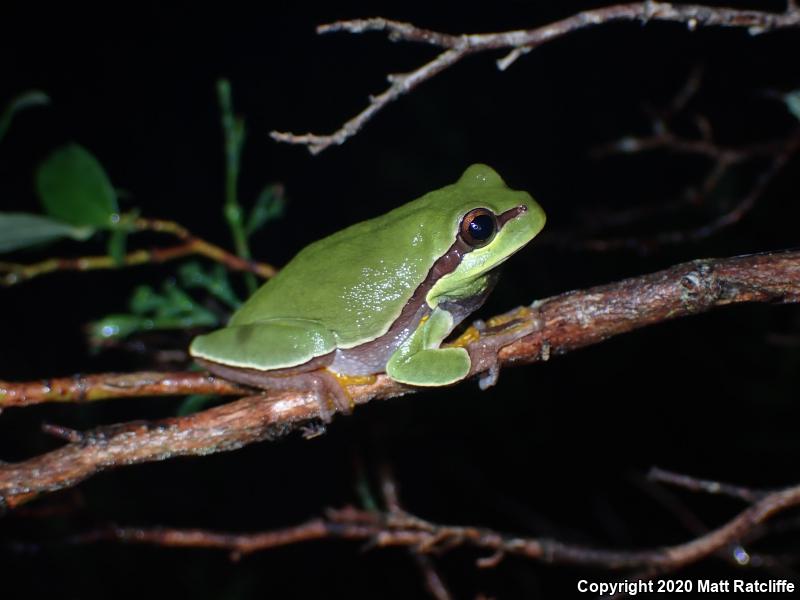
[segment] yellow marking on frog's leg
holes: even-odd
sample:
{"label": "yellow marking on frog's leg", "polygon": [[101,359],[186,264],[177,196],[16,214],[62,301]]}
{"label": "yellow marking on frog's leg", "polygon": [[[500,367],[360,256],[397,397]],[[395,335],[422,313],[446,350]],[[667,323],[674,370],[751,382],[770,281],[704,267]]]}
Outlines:
{"label": "yellow marking on frog's leg", "polygon": [[377,375],[352,376],[338,373],[329,369],[325,369],[335,380],[339,387],[340,393],[333,393],[328,396],[328,400],[331,405],[331,409],[339,409],[347,413],[352,412],[355,406],[355,402],[353,397],[349,390],[349,386],[354,385],[369,385],[373,383],[377,380]]}
{"label": "yellow marking on frog's leg", "polygon": [[527,307],[519,307],[507,313],[491,318],[486,321],[476,321],[475,325],[470,325],[460,336],[448,345],[459,347],[465,347],[481,339],[484,331],[491,329],[501,328],[508,324],[517,321],[521,321],[508,328],[507,334],[513,336],[522,331],[526,331],[530,326],[529,322],[534,311]]}
{"label": "yellow marking on frog's leg", "polygon": [[377,381],[377,375],[374,374],[370,375],[353,376],[349,375],[339,374],[331,371],[332,373],[343,387],[353,385],[371,385]]}
{"label": "yellow marking on frog's leg", "polygon": [[479,387],[484,390],[496,384],[499,376],[500,368],[498,354],[502,348],[538,330],[541,326],[541,322],[537,315],[537,311],[528,307],[519,307],[507,313],[484,321],[476,321],[474,325],[469,327],[452,345],[468,347],[471,363],[481,365],[479,380]]}
{"label": "yellow marking on frog's leg", "polygon": [[480,339],[481,333],[475,325],[470,325],[462,334],[449,345],[460,347],[464,347]]}
{"label": "yellow marking on frog's leg", "polygon": [[512,321],[519,320],[526,321],[524,320],[529,320],[534,312],[530,307],[525,306],[521,306],[507,313],[488,319],[486,323],[488,327],[497,327],[502,326]]}

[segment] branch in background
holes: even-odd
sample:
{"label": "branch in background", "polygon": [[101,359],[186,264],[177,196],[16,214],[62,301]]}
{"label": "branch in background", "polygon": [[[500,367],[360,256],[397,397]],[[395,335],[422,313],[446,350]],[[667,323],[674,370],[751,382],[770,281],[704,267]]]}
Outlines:
{"label": "branch in background", "polygon": [[138,218],[130,224],[134,231],[141,232],[146,231],[171,234],[183,242],[177,246],[134,251],[123,256],[121,262],[110,256],[93,256],[74,258],[54,258],[32,264],[0,263],[0,285],[11,286],[36,277],[58,271],[84,271],[102,269],[112,269],[136,265],[160,263],[193,255],[203,256],[221,264],[232,270],[252,273],[268,279],[277,273],[277,269],[268,264],[244,259],[202,239],[194,235],[177,223],[163,220]]}
{"label": "branch in background", "polygon": [[755,503],[775,492],[771,490],[759,490],[697,478],[653,467],[648,475],[648,480],[668,484],[686,489],[691,491],[715,495],[724,495],[750,503]]}
{"label": "branch in background", "polygon": [[[627,136],[591,150],[591,157],[597,159],[612,155],[631,154],[660,150],[707,160],[710,164],[706,175],[698,186],[689,188],[678,198],[670,202],[655,204],[647,204],[620,211],[595,211],[583,217],[587,225],[568,231],[545,233],[539,240],[540,245],[550,243],[575,250],[600,252],[622,249],[632,249],[644,254],[662,246],[697,242],[741,221],[753,208],[772,182],[800,148],[800,129],[796,129],[783,139],[732,147],[721,145],[714,141],[710,123],[701,114],[693,117],[699,136],[693,138],[685,137],[672,130],[670,121],[682,113],[689,102],[700,89],[703,75],[703,67],[695,67],[683,86],[667,105],[658,109],[644,108],[652,119],[651,136]],[[622,226],[628,226],[679,212],[686,209],[695,209],[707,203],[733,168],[757,160],[767,160],[768,164],[760,173],[748,191],[737,200],[727,202],[729,208],[706,224],[686,229],[664,231],[644,236],[616,237],[597,237],[598,232]]]}
{"label": "branch in background", "polygon": [[662,246],[697,242],[739,222],[751,211],[770,185],[800,148],[800,130],[796,131],[785,140],[755,144],[739,148],[729,148],[716,145],[709,139],[686,139],[677,136],[665,128],[660,128],[659,132],[648,138],[625,138],[601,149],[598,154],[611,152],[634,153],[657,149],[665,149],[678,153],[705,157],[711,160],[712,164],[698,190],[693,191],[684,198],[675,202],[654,207],[638,208],[595,220],[591,229],[607,226],[614,226],[690,206],[699,206],[715,190],[722,179],[732,167],[761,158],[769,158],[769,164],[758,176],[748,191],[726,211],[707,223],[693,228],[659,232],[648,236],[632,237],[576,239],[576,234],[567,235],[556,232],[544,236],[543,243],[552,243],[577,249],[601,252],[626,248],[646,252]]}
{"label": "branch in background", "polygon": [[[498,366],[541,361],[648,325],[734,303],[753,302],[800,302],[800,252],[784,252],[723,259],[694,261],[644,276],[552,297],[487,321],[479,336],[472,327],[457,342],[473,355],[472,375],[494,370]],[[12,508],[38,495],[71,486],[105,469],[181,456],[200,455],[230,450],[265,439],[274,439],[322,418],[320,403],[312,393],[285,392],[268,397],[250,396],[188,416],[103,427],[81,434],[81,441],[68,443],[58,449],[18,463],[0,464],[0,501]],[[72,388],[65,379],[58,400],[149,395],[159,391],[160,381],[148,372],[140,386],[135,373],[129,375],[124,387],[104,385],[104,376],[76,379]],[[407,394],[414,390],[379,374],[372,383],[347,386],[355,404]],[[42,400],[49,400],[40,383],[3,383],[1,398],[13,398],[16,405],[31,403],[26,393],[37,390]],[[170,392],[188,394],[208,391],[209,378],[188,373],[183,379],[171,374]],[[484,350],[505,346],[492,355]],[[117,382],[117,374],[107,380]],[[223,393],[236,393],[232,387]]]}
{"label": "branch in background", "polygon": [[[403,546],[425,557],[432,553],[442,553],[457,547],[470,547],[491,552],[489,556],[477,560],[477,567],[494,567],[508,554],[546,563],[577,565],[613,570],[646,569],[648,574],[671,572],[714,555],[721,555],[742,566],[760,566],[750,562],[750,555],[739,543],[744,538],[752,538],[754,532],[764,533],[763,523],[775,515],[800,504],[800,486],[793,486],[763,494],[753,490],[739,496],[752,498],[751,505],[723,525],[685,543],[653,549],[631,550],[602,549],[547,539],[514,536],[483,528],[435,524],[407,513],[396,506],[388,506],[385,512],[368,511],[350,507],[339,510],[329,510],[323,518],[314,519],[298,526],[272,531],[242,534],[163,528],[134,528],[114,527],[91,532],[71,538],[72,543],[86,543],[108,540],[168,547],[212,548],[229,551],[233,558],[282,546],[321,539],[335,538],[368,541],[371,547]],[[684,486],[701,491],[720,489],[747,490],[738,486],[696,479],[686,475],[670,474]]]}
{"label": "branch in background", "polygon": [[[410,546],[409,551],[423,578],[423,582],[428,593],[437,600],[452,600],[453,596],[431,558]],[[386,464],[381,470],[380,489],[386,511],[389,515],[404,516],[408,518],[413,518],[405,510],[400,503],[397,483]],[[375,510],[367,512],[375,514]]]}
{"label": "branch in background", "polygon": [[512,51],[497,63],[499,69],[504,70],[523,54],[545,43],[581,29],[618,21],[661,21],[683,23],[692,31],[700,27],[720,27],[745,28],[752,36],[780,29],[800,27],[800,11],[794,2],[788,2],[785,12],[777,13],[752,10],[743,10],[697,5],[679,5],[650,1],[630,4],[622,4],[581,12],[565,19],[532,29],[496,33],[453,35],[418,28],[411,24],[380,18],[341,21],[318,27],[317,33],[325,33],[343,31],[360,34],[367,31],[383,31],[388,33],[390,40],[425,43],[445,50],[431,61],[410,72],[388,75],[390,86],[382,93],[371,97],[368,106],[331,135],[306,134],[302,135],[273,131],[270,136],[277,141],[307,146],[312,155],[318,153],[332,145],[340,145],[355,134],[384,107],[467,56],[475,53],[503,49]]}

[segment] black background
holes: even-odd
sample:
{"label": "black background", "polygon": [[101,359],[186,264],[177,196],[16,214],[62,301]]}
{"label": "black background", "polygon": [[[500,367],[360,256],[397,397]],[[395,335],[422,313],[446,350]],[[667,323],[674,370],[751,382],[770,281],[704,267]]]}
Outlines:
{"label": "black background", "polygon": [[[49,93],[53,105],[20,114],[0,147],[0,210],[37,210],[31,177],[37,163],[62,142],[78,141],[99,157],[116,186],[128,191],[123,208],[140,207],[146,216],[174,219],[211,241],[231,247],[222,218],[223,164],[215,81],[226,76],[232,83],[236,110],[248,121],[240,197],[248,205],[267,181],[283,182],[290,202],[284,219],[268,226],[252,244],[255,255],[279,266],[312,240],[452,182],[472,161],[492,164],[513,188],[529,190],[548,212],[548,231],[565,231],[591,222],[591,215],[670,201],[701,180],[708,163],[663,152],[596,160],[589,150],[624,135],[649,133],[646,106],[664,106],[698,65],[704,68],[703,85],[686,112],[707,116],[720,143],[733,145],[785,136],[797,123],[766,91],[800,88],[796,68],[800,39],[796,30],[751,38],[741,30],[688,31],[681,25],[624,23],[576,33],[543,46],[499,73],[494,52],[470,57],[388,107],[347,143],[312,158],[305,149],[272,142],[270,130],[330,132],[362,108],[368,95],[383,90],[387,73],[413,69],[436,54],[430,47],[388,42],[383,34],[316,36],[314,26],[334,19],[379,15],[453,33],[533,27],[599,4],[593,2],[346,5],[317,8],[303,3],[284,13],[267,3],[200,5],[188,2],[167,7],[146,3],[79,9],[25,3],[4,8],[0,100],[34,87]],[[0,559],[3,591],[19,585],[29,597],[108,598],[189,596],[199,598],[419,597],[425,594],[418,570],[405,550],[364,550],[357,542],[323,541],[268,551],[232,563],[223,552],[101,544],[73,546],[60,539],[110,522],[250,531],[287,526],[320,514],[325,507],[356,503],[358,481],[376,483],[379,467],[393,469],[407,510],[434,521],[485,526],[513,533],[628,549],[677,543],[693,536],[654,496],[642,477],[651,465],[751,486],[777,486],[798,481],[798,312],[791,306],[739,306],[646,329],[545,363],[503,372],[497,387],[481,394],[474,382],[359,408],[351,418],[337,418],[326,435],[307,442],[298,436],[225,454],[131,467],[97,476],[76,488],[81,507],[58,518],[11,513],[0,521]],[[134,285],[168,278],[170,265],[108,272],[53,275],[0,292],[0,379],[19,380],[146,367],[141,358],[121,353],[89,354],[81,325],[123,307]],[[507,263],[505,276],[480,315],[487,316],[548,295],[653,271],[681,261],[789,248],[797,244],[799,178],[795,159],[741,223],[706,240],[643,253],[574,251],[535,242]],[[577,579],[610,580],[619,575],[507,559],[494,569],[477,569],[473,550],[457,550],[436,561],[457,597],[563,597],[573,593]],[[0,459],[15,462],[58,445],[38,431],[43,420],[77,428],[173,414],[180,400],[141,399],[86,406],[42,406],[0,414]],[[689,214],[640,223],[607,234],[633,235],[707,222],[721,209],[716,204]],[[710,527],[721,523],[741,507],[731,500],[676,494]],[[741,571],[711,559],[680,574],[684,577],[775,577],[777,572]],[[731,177],[732,201],[747,189],[762,162]],[[59,244],[49,254],[103,252],[97,245]],[[798,539],[790,535],[765,548],[791,551]],[[33,505],[75,501],[75,491]],[[677,120],[678,129],[692,135],[691,119]],[[184,348],[189,336],[175,335],[171,345]]]}

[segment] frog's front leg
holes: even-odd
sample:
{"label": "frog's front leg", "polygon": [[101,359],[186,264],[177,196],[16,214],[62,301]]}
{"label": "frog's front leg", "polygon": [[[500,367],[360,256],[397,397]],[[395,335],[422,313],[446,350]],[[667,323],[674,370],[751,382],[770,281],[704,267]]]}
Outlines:
{"label": "frog's front leg", "polygon": [[453,318],[449,312],[441,308],[436,308],[429,317],[421,322],[416,330],[393,354],[386,365],[386,372],[392,379],[402,383],[420,386],[439,386],[454,383],[466,377],[469,372],[471,363],[468,352],[463,348],[452,347],[440,348],[441,343],[453,328]]}
{"label": "frog's front leg", "polygon": [[[468,348],[471,362],[480,374],[479,383],[481,390],[485,390],[495,385],[499,377],[500,365],[498,356],[501,349],[541,329],[542,323],[535,308],[520,307],[503,315],[490,319],[486,322],[477,321],[471,326],[457,339],[453,342],[454,346]],[[547,360],[545,348],[543,344],[543,360]]]}

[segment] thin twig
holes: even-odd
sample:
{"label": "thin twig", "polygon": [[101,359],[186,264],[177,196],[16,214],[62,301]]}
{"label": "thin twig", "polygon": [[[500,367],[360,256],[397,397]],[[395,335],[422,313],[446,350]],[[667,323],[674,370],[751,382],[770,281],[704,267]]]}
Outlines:
{"label": "thin twig", "polygon": [[684,543],[660,548],[633,551],[597,548],[541,538],[523,538],[484,528],[435,524],[419,518],[397,519],[390,513],[369,512],[350,507],[334,511],[329,509],[326,518],[314,519],[298,526],[274,531],[244,534],[162,528],[132,528],[116,527],[90,532],[70,539],[74,544],[109,540],[169,547],[213,548],[230,551],[235,557],[291,544],[329,538],[368,540],[372,547],[407,547],[420,554],[443,552],[456,547],[467,546],[488,551],[496,555],[514,555],[546,563],[588,566],[613,570],[645,568],[656,573],[670,572],[721,552],[730,547],[738,547],[738,541],[773,516],[800,504],[800,486],[792,486],[768,494],[719,527]]}
{"label": "thin twig", "polygon": [[701,479],[653,467],[648,474],[648,479],[655,482],[664,483],[689,490],[708,494],[723,495],[739,499],[749,503],[754,503],[771,494],[773,491],[758,490],[711,480]]}
{"label": "thin twig", "polygon": [[431,558],[428,556],[412,550],[411,555],[423,576],[423,582],[430,595],[437,600],[452,600],[453,596],[449,590],[443,578],[436,568]]}
{"label": "thin twig", "polygon": [[[749,213],[774,179],[781,171],[800,146],[800,134],[790,140],[782,151],[772,158],[769,166],[760,173],[752,187],[732,208],[708,223],[691,229],[662,232],[648,238],[606,240],[586,241],[585,245],[594,249],[606,250],[615,247],[631,247],[646,248],[656,246],[673,245],[699,241],[709,237],[720,231],[741,221],[744,216]],[[712,175],[719,177],[719,172],[712,171]],[[706,187],[711,184],[706,183]]]}
{"label": "thin twig", "polygon": [[138,250],[128,253],[120,261],[110,256],[89,256],[74,258],[51,258],[34,264],[0,263],[0,285],[11,286],[44,275],[59,271],[83,271],[103,269],[111,269],[146,264],[161,263],[194,255],[204,256],[233,270],[249,272],[267,278],[274,276],[277,270],[270,264],[243,259],[190,233],[186,228],[174,222],[163,220],[138,218],[130,225],[136,232],[149,231],[169,234],[178,238],[182,243],[171,247]]}
{"label": "thin twig", "polygon": [[[800,252],[783,252],[714,260],[698,260],[655,273],[589,289],[565,293],[489,320],[481,335],[470,329],[456,343],[475,353],[471,374],[476,375],[502,365],[530,363],[544,360],[651,324],[707,311],[715,307],[744,302],[800,302]],[[235,449],[254,442],[279,437],[323,416],[323,408],[313,392],[285,392],[268,397],[251,396],[188,416],[149,422],[136,422],[84,432],[84,439],[22,462],[0,464],[0,502],[12,508],[43,493],[69,487],[105,469],[189,455],[201,455]],[[159,394],[164,383],[148,373],[140,386],[135,373],[129,375],[123,387],[106,384],[102,375],[80,380],[59,390],[60,400]],[[406,394],[414,390],[379,374],[373,382],[349,385],[347,389],[355,404]],[[42,383],[5,383],[0,389],[0,400],[13,397],[15,405],[29,403],[26,392],[43,393]],[[172,393],[194,393],[222,383],[187,373],[185,379],[173,378]],[[478,350],[497,347],[497,336],[508,344],[492,356]],[[120,375],[112,375],[110,381],[118,383]],[[221,393],[233,393],[230,385]]]}
{"label": "thin twig", "polygon": [[723,177],[732,167],[747,162],[768,157],[770,163],[759,174],[749,190],[745,193],[726,211],[709,222],[692,228],[663,231],[646,236],[630,237],[576,239],[576,235],[553,232],[545,236],[539,243],[552,243],[577,249],[602,252],[626,248],[646,252],[664,246],[698,242],[740,222],[753,208],[772,182],[800,149],[800,131],[796,131],[785,140],[759,143],[739,148],[729,148],[717,145],[709,139],[686,139],[676,136],[665,128],[649,138],[625,138],[595,151],[598,156],[612,152],[632,153],[656,149],[666,149],[679,153],[707,157],[713,161],[711,168],[697,191],[678,201],[653,207],[641,207],[593,220],[592,229],[602,226],[616,226],[649,216],[670,212],[689,205],[697,206],[712,193]]}
{"label": "thin twig", "polygon": [[[419,552],[414,548],[408,548],[411,556],[421,573],[425,587],[431,596],[437,600],[452,600],[453,596],[435,564],[431,558]],[[383,465],[380,474],[380,485],[382,497],[388,514],[393,515],[395,519],[402,518],[417,519],[408,514],[402,506],[400,502],[397,482],[387,464]]]}
{"label": "thin twig", "polygon": [[751,35],[800,26],[800,10],[791,2],[782,13],[724,8],[699,5],[680,5],[651,1],[645,1],[584,11],[567,18],[534,29],[480,34],[451,35],[419,28],[411,24],[378,18],[341,21],[318,27],[318,33],[344,31],[358,34],[370,31],[385,31],[391,40],[425,43],[445,50],[436,58],[408,73],[389,75],[389,88],[380,94],[371,97],[368,106],[330,135],[301,134],[273,131],[270,135],[277,141],[307,146],[313,155],[333,145],[340,145],[355,134],[384,107],[467,56],[475,53],[501,49],[510,50],[509,54],[498,61],[498,68],[505,69],[520,56],[547,42],[582,29],[619,21],[637,21],[643,24],[652,21],[683,23],[692,31],[704,27],[746,28]]}

